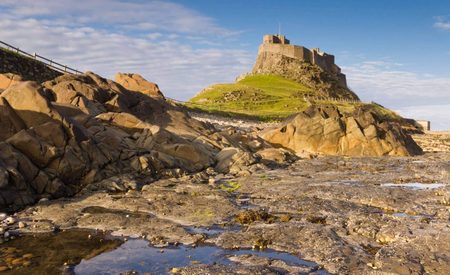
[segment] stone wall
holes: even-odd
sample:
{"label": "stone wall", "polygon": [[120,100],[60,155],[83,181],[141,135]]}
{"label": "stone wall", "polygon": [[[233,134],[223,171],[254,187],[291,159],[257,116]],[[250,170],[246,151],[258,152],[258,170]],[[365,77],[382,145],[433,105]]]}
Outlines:
{"label": "stone wall", "polygon": [[40,62],[35,60],[15,53],[4,49],[0,48],[0,74],[7,73],[12,73],[21,76],[22,80],[31,80],[41,83],[55,78],[63,74],[49,68],[44,64]]}
{"label": "stone wall", "polygon": [[425,131],[430,131],[431,129],[431,125],[430,121],[426,120],[416,120],[417,124],[420,125],[421,129]]}
{"label": "stone wall", "polygon": [[264,43],[260,45],[259,50],[259,54],[263,53],[263,52],[279,54],[292,58],[300,59],[313,63],[312,58],[312,52],[310,51],[306,48],[300,46],[285,44],[272,44]]}
{"label": "stone wall", "polygon": [[319,66],[323,70],[329,73],[336,75],[339,80],[339,83],[342,87],[347,88],[346,78],[344,74],[341,73],[340,67],[335,64],[335,56],[322,52],[318,49],[309,49],[305,47],[296,45],[291,45],[287,39],[283,35],[282,38],[288,41],[287,43],[283,43],[284,40],[280,40],[279,36],[271,35],[266,35],[263,39],[263,43],[260,45],[258,54],[261,55],[262,53],[279,54],[291,58],[298,59],[302,61],[310,63]]}

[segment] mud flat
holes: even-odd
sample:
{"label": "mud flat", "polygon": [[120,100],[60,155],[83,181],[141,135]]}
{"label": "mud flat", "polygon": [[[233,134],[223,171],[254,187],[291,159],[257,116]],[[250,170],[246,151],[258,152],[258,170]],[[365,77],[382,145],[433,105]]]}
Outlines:
{"label": "mud flat", "polygon": [[417,134],[412,136],[414,140],[418,143],[423,150],[427,152],[450,152],[450,131],[431,131],[424,134]]}

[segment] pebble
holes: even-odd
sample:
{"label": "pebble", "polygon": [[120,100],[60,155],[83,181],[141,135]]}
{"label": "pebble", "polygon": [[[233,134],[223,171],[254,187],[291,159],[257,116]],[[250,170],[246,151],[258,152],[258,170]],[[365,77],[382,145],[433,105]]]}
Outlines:
{"label": "pebble", "polygon": [[20,221],[18,224],[18,227],[21,228],[25,228],[27,226],[25,222]]}
{"label": "pebble", "polygon": [[[2,251],[8,254],[10,254],[15,252],[18,250],[14,247],[7,247],[3,249],[2,250]],[[12,261],[12,258],[11,259]]]}
{"label": "pebble", "polygon": [[34,257],[35,256],[31,253],[27,253],[27,254],[22,255],[22,258],[26,259],[30,259]]}
{"label": "pebble", "polygon": [[0,272],[1,272],[9,270],[9,267],[7,266],[0,266]]}
{"label": "pebble", "polygon": [[4,238],[8,238],[10,235],[10,234],[7,230],[4,234]]}
{"label": "pebble", "polygon": [[16,222],[15,218],[11,217],[7,217],[9,218],[6,218],[5,222],[9,225],[11,225],[15,223]]}
{"label": "pebble", "polygon": [[41,203],[49,201],[49,199],[47,198],[41,198],[39,201],[39,203]]}
{"label": "pebble", "polygon": [[14,265],[19,265],[23,264],[23,259],[19,258],[18,259],[14,259],[11,263]]}
{"label": "pebble", "polygon": [[7,218],[7,214],[3,213],[0,213],[0,221],[2,221]]}

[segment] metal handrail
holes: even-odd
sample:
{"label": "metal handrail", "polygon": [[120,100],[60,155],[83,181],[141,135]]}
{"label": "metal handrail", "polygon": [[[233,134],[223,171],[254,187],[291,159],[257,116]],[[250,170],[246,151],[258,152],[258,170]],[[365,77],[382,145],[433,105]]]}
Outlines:
{"label": "metal handrail", "polygon": [[44,64],[48,67],[52,69],[62,73],[77,74],[83,74],[82,72],[52,60],[42,56],[36,53],[32,54],[31,54],[9,44],[2,41],[0,41],[0,47],[8,50],[12,50],[21,55],[31,58]]}

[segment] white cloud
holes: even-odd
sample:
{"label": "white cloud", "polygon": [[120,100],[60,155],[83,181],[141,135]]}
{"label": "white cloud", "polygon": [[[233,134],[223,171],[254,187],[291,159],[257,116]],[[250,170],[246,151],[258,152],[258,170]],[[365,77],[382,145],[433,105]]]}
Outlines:
{"label": "white cloud", "polygon": [[75,2],[71,0],[47,0],[43,1],[29,0],[2,0],[0,7],[8,9],[8,13],[16,17],[24,18],[37,17],[52,17],[53,23],[66,23],[82,25],[89,24],[94,24],[103,25],[108,28],[114,27],[121,30],[163,31],[198,34],[212,34],[220,36],[231,36],[241,33],[238,31],[234,31],[218,26],[214,20],[182,5],[162,0],[131,1],[119,0],[78,0]]}
{"label": "white cloud", "polygon": [[[213,20],[169,2],[149,1],[132,4],[115,0],[109,1],[107,6],[104,0],[88,1],[79,0],[75,6],[67,1],[23,1],[17,6],[13,0],[0,3],[0,10],[2,15],[6,5],[14,11],[0,18],[0,36],[2,40],[30,52],[34,52],[83,71],[89,70],[111,79],[116,72],[133,72],[140,73],[149,80],[158,83],[165,94],[178,99],[187,99],[205,87],[216,82],[228,82],[249,69],[254,60],[246,51],[221,44],[212,43],[200,48],[195,47],[200,39],[207,40],[213,36],[227,34],[227,30],[215,25]],[[66,18],[56,18],[47,16],[72,10],[72,14],[86,12],[90,14],[99,13],[97,21],[108,22],[108,16],[113,16],[116,8],[128,15],[137,9],[144,9],[160,3],[162,8],[152,13],[161,13],[168,17],[179,16],[176,22],[169,29],[177,29],[178,24],[196,25],[203,24],[203,30],[210,33],[197,34],[176,32],[152,31],[142,36],[118,30],[117,23],[109,24],[110,28],[106,29],[90,23],[71,22]],[[151,23],[159,26],[164,25],[168,19],[159,17],[151,19]],[[122,15],[114,20],[121,22],[131,22]],[[177,13],[167,11],[165,7],[176,8]],[[105,9],[109,15],[102,14]]]}
{"label": "white cloud", "polygon": [[450,30],[450,21],[447,21],[445,17],[439,16],[435,17],[435,19],[436,21],[433,26],[438,29],[446,30]]}
{"label": "white cloud", "polygon": [[396,111],[405,117],[418,119],[429,120],[431,121],[431,129],[435,131],[439,131],[450,130],[450,104],[445,104],[443,105],[426,105],[412,106],[404,107],[396,109]]}
{"label": "white cloud", "polygon": [[347,76],[348,84],[360,97],[364,101],[375,101],[389,108],[399,110],[402,115],[416,119],[425,119],[429,120],[440,129],[446,129],[450,130],[450,115],[448,110],[444,111],[445,108],[450,106],[450,77],[441,77],[430,74],[422,74],[406,71],[401,64],[387,61],[368,61],[343,67],[343,71]]}
{"label": "white cloud", "polygon": [[414,105],[421,102],[425,104],[428,103],[438,103],[444,101],[450,103],[450,77],[440,77],[429,74],[421,74],[407,71],[403,69],[401,64],[383,61],[367,61],[343,67],[343,71],[347,76],[349,84],[358,94],[363,100],[373,100],[382,103],[390,102],[396,105]]}

